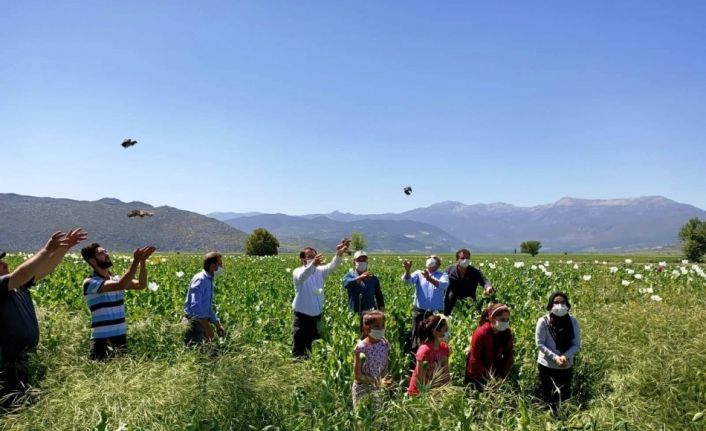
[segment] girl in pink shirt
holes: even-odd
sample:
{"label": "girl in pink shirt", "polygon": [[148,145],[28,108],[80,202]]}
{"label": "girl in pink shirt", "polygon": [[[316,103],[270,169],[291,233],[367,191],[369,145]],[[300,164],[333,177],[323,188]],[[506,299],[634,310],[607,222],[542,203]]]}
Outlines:
{"label": "girl in pink shirt", "polygon": [[407,393],[409,395],[418,395],[421,388],[434,388],[449,383],[450,379],[448,360],[449,360],[449,348],[446,342],[448,330],[448,323],[446,317],[442,315],[431,315],[419,323],[417,331],[421,343],[416,354],[416,365],[412,375]]}

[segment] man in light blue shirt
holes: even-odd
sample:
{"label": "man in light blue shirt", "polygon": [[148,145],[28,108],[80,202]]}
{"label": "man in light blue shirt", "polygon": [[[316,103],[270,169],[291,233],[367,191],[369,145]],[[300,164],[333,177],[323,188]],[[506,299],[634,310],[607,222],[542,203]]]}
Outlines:
{"label": "man in light blue shirt", "polygon": [[185,338],[185,345],[200,344],[210,342],[214,337],[213,324],[219,336],[225,336],[225,330],[216,314],[213,304],[214,290],[214,278],[221,274],[224,270],[221,253],[209,252],[203,258],[203,270],[193,276],[186,297],[184,307],[185,318],[190,326]]}
{"label": "man in light blue shirt", "polygon": [[407,284],[411,284],[415,285],[414,306],[411,339],[407,346],[405,346],[405,351],[409,353],[415,353],[418,346],[417,334],[417,325],[428,316],[434,313],[441,312],[444,308],[444,300],[449,283],[448,274],[440,270],[441,266],[441,260],[437,255],[427,257],[425,270],[418,270],[411,273],[412,262],[406,259],[403,264],[405,272],[401,279]]}

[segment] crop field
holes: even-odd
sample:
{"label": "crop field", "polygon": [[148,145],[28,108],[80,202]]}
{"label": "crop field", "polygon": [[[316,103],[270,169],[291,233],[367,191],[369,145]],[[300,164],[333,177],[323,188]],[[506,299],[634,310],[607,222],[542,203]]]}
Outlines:
{"label": "crop field", "polygon": [[[80,286],[90,270],[77,254],[69,254],[57,270],[33,288],[42,338],[31,364],[33,386],[26,405],[0,418],[0,429],[27,430],[95,429],[100,430],[340,430],[373,429],[396,430],[553,430],[576,429],[623,430],[706,430],[706,276],[702,267],[676,257],[626,256],[578,256],[474,255],[472,261],[496,287],[496,298],[458,304],[450,320],[451,385],[406,398],[407,364],[402,348],[411,324],[412,287],[401,282],[403,256],[370,254],[370,271],[379,276],[386,302],[387,336],[392,346],[389,369],[396,384],[383,398],[382,405],[351,408],[352,354],[357,338],[358,317],[347,310],[347,296],[339,281],[351,264],[350,255],[339,270],[326,280],[325,330],[308,362],[291,359],[291,303],[294,293],[291,271],[299,264],[294,254],[260,258],[237,255],[224,256],[225,274],[216,280],[216,309],[228,333],[202,349],[183,348],[182,306],[189,280],[201,268],[200,255],[154,255],[148,264],[150,288],[126,293],[129,355],[103,363],[88,360],[89,315]],[[574,396],[554,417],[535,399],[538,382],[534,329],[538,317],[545,313],[547,296],[556,289],[567,292],[582,329],[582,347],[575,361]],[[506,302],[512,310],[510,324],[515,336],[515,364],[508,380],[481,393],[462,384],[470,335],[478,323],[479,309],[492,302]],[[114,272],[123,273],[132,256],[114,254]],[[13,255],[6,260],[13,269],[26,255]],[[423,265],[424,257],[411,256],[416,269]],[[452,256],[442,256],[444,268]]]}

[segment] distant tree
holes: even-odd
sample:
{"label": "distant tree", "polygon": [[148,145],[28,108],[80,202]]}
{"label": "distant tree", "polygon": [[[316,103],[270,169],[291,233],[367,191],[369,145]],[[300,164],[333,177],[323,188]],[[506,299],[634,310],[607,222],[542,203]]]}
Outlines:
{"label": "distant tree", "polygon": [[353,251],[364,250],[367,246],[367,242],[364,236],[359,232],[353,232],[350,237],[351,243],[351,248]]}
{"label": "distant tree", "polygon": [[253,256],[257,256],[278,255],[279,240],[267,230],[263,228],[256,228],[246,240],[245,245],[245,254]]}
{"label": "distant tree", "polygon": [[521,243],[520,247],[521,253],[528,253],[532,256],[537,255],[542,247],[541,242],[534,240],[526,241]]}
{"label": "distant tree", "polygon": [[680,229],[679,236],[682,242],[682,247],[685,255],[689,260],[697,262],[706,254],[706,221],[703,221],[698,218],[692,218]]}

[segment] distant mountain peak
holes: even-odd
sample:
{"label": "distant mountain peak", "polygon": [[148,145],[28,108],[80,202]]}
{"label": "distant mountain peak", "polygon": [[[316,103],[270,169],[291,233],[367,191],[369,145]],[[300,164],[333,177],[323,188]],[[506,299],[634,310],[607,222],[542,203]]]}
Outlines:
{"label": "distant mountain peak", "polygon": [[657,195],[645,196],[630,198],[604,199],[586,199],[567,197],[563,197],[553,204],[545,205],[540,205],[540,207],[555,206],[561,206],[565,207],[570,206],[588,205],[599,206],[620,206],[644,203],[660,204],[675,203],[676,202],[665,197]]}
{"label": "distant mountain peak", "polygon": [[125,203],[120,200],[116,198],[114,198],[107,197],[99,200],[96,202],[111,205],[122,205]]}

